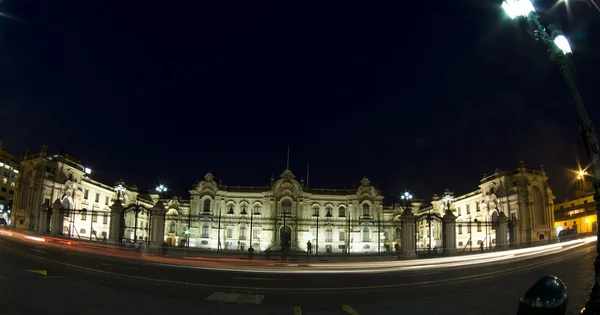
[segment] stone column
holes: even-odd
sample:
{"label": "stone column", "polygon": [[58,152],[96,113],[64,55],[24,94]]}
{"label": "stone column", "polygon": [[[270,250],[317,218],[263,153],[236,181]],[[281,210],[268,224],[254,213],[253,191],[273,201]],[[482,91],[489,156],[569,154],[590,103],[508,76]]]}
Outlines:
{"label": "stone column", "polygon": [[409,208],[404,210],[401,216],[401,248],[404,258],[412,258],[416,256],[416,244],[415,237],[416,233],[415,226],[415,217],[412,212]]}
{"label": "stone column", "polygon": [[63,206],[59,199],[57,199],[52,205],[51,229],[51,235],[55,236],[62,235],[63,231],[64,217]]}
{"label": "stone column", "polygon": [[150,246],[155,247],[160,247],[164,243],[165,223],[165,215],[167,211],[162,201],[159,200],[154,206],[151,210],[152,214],[152,222],[150,242]]}
{"label": "stone column", "polygon": [[40,233],[44,234],[47,233],[48,228],[47,225],[47,219],[48,214],[47,210],[44,205],[44,207],[40,213],[39,219],[38,230],[37,232]]}
{"label": "stone column", "polygon": [[123,206],[121,201],[118,199],[110,206],[111,212],[110,211],[109,234],[109,239],[111,243],[117,244],[121,244],[122,240],[121,230],[122,230],[121,224],[121,220],[123,213]]}
{"label": "stone column", "polygon": [[456,251],[456,217],[451,210],[447,209],[443,217],[443,236],[444,234],[443,241],[444,241],[443,246],[444,250],[447,255],[453,255]]}
{"label": "stone column", "polygon": [[508,239],[507,235],[508,233],[508,229],[507,225],[508,219],[506,215],[502,212],[498,215],[498,225],[496,228],[496,237],[495,235],[496,241],[495,239],[497,249],[505,249],[508,244]]}

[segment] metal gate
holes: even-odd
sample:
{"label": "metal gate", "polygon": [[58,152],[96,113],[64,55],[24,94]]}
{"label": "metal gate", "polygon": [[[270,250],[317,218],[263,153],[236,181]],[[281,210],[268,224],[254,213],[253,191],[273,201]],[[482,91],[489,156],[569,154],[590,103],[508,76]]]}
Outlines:
{"label": "metal gate", "polygon": [[415,233],[416,249],[417,254],[421,254],[434,255],[443,253],[443,247],[445,236],[443,230],[443,218],[439,215],[435,213],[425,213],[415,217],[415,224],[417,232]]}

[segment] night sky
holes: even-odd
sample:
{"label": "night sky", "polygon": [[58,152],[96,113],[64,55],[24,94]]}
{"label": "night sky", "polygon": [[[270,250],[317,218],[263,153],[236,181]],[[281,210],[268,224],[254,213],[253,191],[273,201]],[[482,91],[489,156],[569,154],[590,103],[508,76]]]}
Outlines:
{"label": "night sky", "polygon": [[[186,199],[190,187],[209,170],[226,185],[267,185],[272,174],[278,177],[286,166],[287,145],[291,146],[290,168],[300,179],[310,162],[310,187],[350,188],[365,175],[384,193],[388,204],[405,189],[426,200],[447,188],[460,195],[476,189],[484,173],[491,174],[496,168],[513,169],[521,158],[531,169],[544,165],[559,201],[570,194],[568,169],[577,168],[577,160],[588,161],[582,148],[574,105],[560,75],[548,58],[543,44],[534,42],[502,12],[500,0],[352,2],[228,1],[66,1],[4,0],[0,8],[28,25],[0,16],[0,136],[7,151],[22,156],[27,148],[36,153],[46,141],[52,154],[62,149],[94,169],[94,178],[110,184],[121,178],[146,190],[161,182]],[[567,33],[573,47],[577,81],[592,119],[599,122],[597,74],[600,69],[600,13],[587,1],[577,0],[551,8],[555,1],[535,2],[545,22],[554,22]]]}

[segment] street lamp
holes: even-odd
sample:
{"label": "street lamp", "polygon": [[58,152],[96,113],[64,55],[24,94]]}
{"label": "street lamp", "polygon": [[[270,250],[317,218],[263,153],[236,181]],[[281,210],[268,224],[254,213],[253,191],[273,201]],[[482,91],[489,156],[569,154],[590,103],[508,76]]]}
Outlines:
{"label": "street lamp", "polygon": [[115,190],[117,194],[117,200],[120,200],[120,197],[124,194],[126,190],[122,183],[118,183],[116,187],[115,186]]}
{"label": "street lamp", "polygon": [[402,206],[406,209],[405,202],[409,204],[410,204],[410,200],[412,200],[413,196],[409,193],[407,192],[403,192],[405,193],[401,195],[400,198],[402,202]]}
{"label": "street lamp", "polygon": [[167,187],[161,184],[162,185],[160,185],[156,187],[156,191],[162,196],[163,194],[167,192]]}
{"label": "street lamp", "polygon": [[[508,15],[513,19],[522,18],[524,17],[536,27],[529,33],[535,41],[540,41],[548,46],[550,56],[558,68],[570,92],[575,104],[578,115],[583,143],[589,158],[591,159],[591,165],[593,177],[594,196],[597,217],[600,216],[600,149],[598,143],[598,139],[593,124],[589,118],[584,106],[582,99],[573,77],[571,64],[567,58],[572,52],[571,48],[566,38],[554,25],[550,24],[547,29],[539,22],[539,17],[535,11],[535,9],[529,0],[505,0],[502,6]],[[600,313],[600,245],[598,242],[596,246],[597,257],[594,262],[595,280],[585,307],[581,312],[583,314],[595,314]],[[600,228],[597,232],[600,237]]]}

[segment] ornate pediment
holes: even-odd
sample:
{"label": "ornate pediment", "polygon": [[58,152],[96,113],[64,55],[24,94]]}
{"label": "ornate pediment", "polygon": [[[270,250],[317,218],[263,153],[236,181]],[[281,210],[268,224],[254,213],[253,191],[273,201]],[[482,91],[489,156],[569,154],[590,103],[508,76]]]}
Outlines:
{"label": "ornate pediment", "polygon": [[178,210],[180,205],[179,201],[177,197],[172,198],[174,199],[169,200],[168,204],[168,208],[170,209],[174,209]]}
{"label": "ornate pediment", "polygon": [[283,197],[289,197],[295,200],[302,195],[303,191],[299,182],[295,180],[295,175],[289,170],[285,170],[281,175],[279,180],[274,183],[273,188],[274,193],[279,199]]}
{"label": "ornate pediment", "polygon": [[209,171],[204,177],[204,181],[202,181],[196,185],[196,190],[201,197],[208,195],[214,198],[218,190],[218,186],[216,182],[214,181],[214,177],[210,170]]}
{"label": "ornate pediment", "polygon": [[373,200],[377,194],[375,188],[370,185],[370,181],[366,176],[361,180],[361,184],[357,190],[357,191],[356,195],[360,202],[364,200]]}

